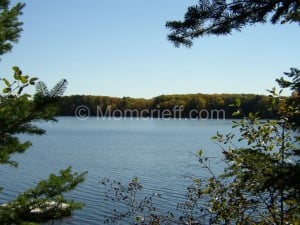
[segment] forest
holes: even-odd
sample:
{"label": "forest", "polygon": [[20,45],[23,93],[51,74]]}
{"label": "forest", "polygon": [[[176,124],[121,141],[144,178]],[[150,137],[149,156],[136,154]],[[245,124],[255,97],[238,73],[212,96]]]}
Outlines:
{"label": "forest", "polygon": [[[231,106],[236,102],[236,99],[240,99],[241,103],[240,111],[247,115],[251,112],[259,112],[259,116],[262,118],[272,118],[276,117],[276,114],[270,106],[271,97],[267,95],[245,94],[175,94],[173,95],[161,95],[150,99],[126,97],[120,98],[116,97],[102,96],[80,95],[65,96],[61,97],[59,105],[59,116],[74,116],[77,108],[81,106],[88,107],[90,116],[104,116],[149,117],[161,117],[164,110],[168,110],[172,113],[168,117],[175,118],[191,118],[195,119],[200,118],[209,118],[205,113],[210,112],[209,119],[226,119],[233,118],[232,114],[237,109]],[[181,113],[175,113],[174,109],[181,107]],[[203,112],[202,116],[197,113],[202,111]],[[150,116],[149,111],[154,112]],[[130,110],[135,113],[129,113]],[[113,116],[111,112],[117,112],[113,114]]]}

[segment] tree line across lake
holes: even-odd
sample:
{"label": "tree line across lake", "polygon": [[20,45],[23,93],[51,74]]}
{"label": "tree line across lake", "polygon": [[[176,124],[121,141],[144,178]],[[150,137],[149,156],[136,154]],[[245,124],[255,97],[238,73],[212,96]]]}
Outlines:
{"label": "tree line across lake", "polygon": [[175,94],[173,95],[161,95],[151,99],[124,97],[123,98],[104,96],[78,95],[67,96],[61,97],[59,106],[60,116],[75,116],[78,108],[84,106],[90,116],[113,116],[136,117],[151,117],[190,118],[196,118],[223,119],[232,118],[232,115],[237,109],[231,105],[239,98],[241,102],[241,107],[239,110],[245,115],[251,112],[259,112],[260,118],[273,118],[276,116],[272,108],[271,99],[268,95],[244,94]]}

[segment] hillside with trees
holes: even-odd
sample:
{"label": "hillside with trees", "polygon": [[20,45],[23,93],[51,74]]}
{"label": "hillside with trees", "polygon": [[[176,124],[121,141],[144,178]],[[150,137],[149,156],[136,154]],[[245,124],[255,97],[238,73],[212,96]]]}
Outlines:
{"label": "hillside with trees", "polygon": [[[150,117],[163,117],[162,112],[165,110],[172,112],[177,108],[182,107],[182,112],[180,115],[175,113],[169,116],[173,118],[200,118],[206,118],[209,112],[209,118],[217,118],[221,119],[228,118],[232,118],[232,114],[235,109],[230,105],[235,102],[238,97],[242,102],[240,110],[247,114],[250,112],[259,112],[262,119],[263,118],[274,118],[276,115],[274,111],[270,106],[271,99],[268,95],[245,94],[175,94],[173,95],[162,95],[149,99],[124,97],[122,98],[103,96],[75,95],[71,96],[65,96],[61,97],[60,106],[59,105],[60,111],[59,115],[64,116],[74,116],[77,108],[81,106],[86,106],[90,111],[90,116],[115,116]],[[129,111],[135,112],[131,115]],[[201,111],[203,115],[198,116]],[[152,115],[149,114],[153,111]],[[113,115],[112,112],[116,112]]]}

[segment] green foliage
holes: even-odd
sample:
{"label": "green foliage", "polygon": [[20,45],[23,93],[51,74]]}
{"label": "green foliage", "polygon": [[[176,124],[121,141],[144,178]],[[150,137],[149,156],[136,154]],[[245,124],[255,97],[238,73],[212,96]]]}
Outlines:
{"label": "green foliage", "polygon": [[[241,108],[244,102],[239,98],[230,106],[236,108],[243,119],[233,121],[233,129],[239,131],[225,134],[218,133],[212,138],[223,151],[225,168],[221,174],[216,174],[211,167],[211,159],[206,157],[202,149],[198,151],[199,162],[202,168],[200,177],[195,177],[192,184],[188,186],[184,201],[179,203],[177,207],[179,213],[158,214],[154,217],[150,214],[143,214],[143,220],[148,222],[137,223],[133,216],[132,223],[141,224],[206,224],[215,225],[224,224],[229,225],[233,224],[246,225],[258,224],[265,225],[270,224],[274,225],[299,224],[300,218],[300,163],[293,160],[293,154],[294,146],[299,143],[293,132],[293,123],[287,116],[298,111],[284,110],[289,107],[288,101],[280,96],[281,90],[278,94],[274,87],[270,92],[269,107],[274,109],[277,113],[277,118],[270,120],[261,120],[258,112],[245,114]],[[114,181],[117,186],[111,185],[108,193],[114,193],[110,196],[119,196],[107,198],[117,202],[122,202],[128,198],[135,200],[136,192],[129,192],[133,195],[128,195],[128,188],[124,187],[118,182]],[[125,204],[134,212],[143,211],[139,204]],[[124,217],[114,217],[114,222]],[[136,190],[141,191],[139,183]],[[137,179],[132,180],[134,184]],[[126,216],[130,214],[122,214]]]}
{"label": "green foliage", "polygon": [[[103,96],[82,96],[84,95],[65,96],[60,99],[59,110],[59,115],[68,116],[74,116],[77,107],[83,105],[87,106],[90,110],[93,117],[99,115],[99,110],[97,113],[97,107],[101,107],[104,115],[107,108],[112,111],[117,110],[123,114],[121,115],[126,115],[125,110],[134,110],[137,112],[132,115],[127,114],[127,116],[145,117],[150,115],[145,112],[153,111],[152,116],[155,117],[160,117],[163,110],[170,110],[171,114],[170,117],[195,118],[199,118],[199,114],[192,110],[196,110],[199,112],[202,110],[207,110],[210,114],[212,118],[217,118],[218,116],[213,110],[225,110],[224,118],[233,118],[232,114],[234,110],[231,103],[239,99],[241,100],[240,110],[247,114],[252,111],[259,111],[262,118],[272,118],[276,115],[270,106],[270,97],[265,95],[245,94],[185,94],[181,95],[179,94],[175,95],[163,95],[155,97],[152,99],[139,99],[126,97],[122,98]],[[47,93],[49,92],[44,85],[38,88],[41,93]],[[181,114],[173,112],[174,109],[183,106]],[[223,120],[223,115],[221,112],[219,118]]]}
{"label": "green foliage", "polygon": [[59,82],[50,90],[49,95],[49,96],[53,98],[54,97],[62,96],[64,93],[66,89],[68,83],[66,79],[63,79]]}
{"label": "green foliage", "polygon": [[205,0],[200,0],[198,4],[188,8],[183,21],[170,21],[166,23],[166,27],[170,29],[171,31],[167,38],[177,46],[184,45],[188,47],[192,45],[194,39],[206,35],[225,35],[229,34],[234,30],[240,31],[243,27],[257,23],[266,23],[269,19],[272,24],[279,22],[283,23],[292,22],[300,22],[300,4],[298,0],[292,0],[288,1],[282,0],[258,1],[254,0],[236,0],[232,1],[220,0],[213,0],[209,1]]}
{"label": "green foliage", "polygon": [[44,96],[49,96],[49,91],[47,86],[43,81],[39,81],[36,86],[36,91],[39,95]]}
{"label": "green foliage", "polygon": [[291,67],[290,72],[285,72],[284,75],[285,75],[292,79],[291,81],[287,80],[282,77],[280,79],[276,79],[276,80],[281,87],[284,88],[290,88],[291,90],[296,92],[296,94],[299,94],[300,92],[300,70],[296,68],[292,68]]}
{"label": "green foliage", "polygon": [[9,0],[0,0],[0,51],[0,55],[2,55],[8,52],[12,49],[13,45],[13,43],[17,42],[20,36],[20,34],[22,30],[22,25],[23,23],[18,20],[18,16],[22,15],[22,10],[26,4],[18,3],[14,6],[10,8],[9,6],[10,2]]}
{"label": "green foliage", "polygon": [[[46,132],[37,126],[36,122],[55,121],[57,99],[56,97],[62,95],[66,87],[67,81],[59,82],[54,88],[49,97],[42,96],[38,92],[35,97],[23,92],[26,87],[35,85],[38,78],[24,75],[18,67],[13,67],[13,80],[11,81],[3,77],[0,80],[4,86],[0,95],[0,164],[8,164],[15,167],[19,164],[10,157],[17,153],[21,153],[28,149],[31,145],[30,141],[21,142],[18,137],[19,134],[34,135],[41,135]],[[4,225],[16,224],[29,225],[35,225],[35,221],[40,222],[68,215],[75,209],[82,208],[81,204],[68,200],[64,196],[65,193],[73,189],[84,180],[85,173],[79,174],[72,172],[70,167],[65,170],[60,171],[60,175],[51,174],[47,180],[39,182],[35,188],[28,190],[21,194],[14,200],[4,204],[0,205],[0,223]],[[22,13],[24,4],[18,3],[9,9],[10,0],[0,0],[0,55],[3,55],[12,49],[14,43],[18,41],[22,28],[22,23],[17,19]],[[0,187],[0,192],[4,189]]]}
{"label": "green foliage", "polygon": [[50,174],[48,179],[39,182],[35,188],[28,190],[21,194],[14,200],[0,207],[0,219],[3,225],[8,224],[22,224],[25,222],[42,222],[51,219],[59,218],[70,215],[72,210],[78,209],[82,208],[83,204],[66,199],[63,194],[68,192],[75,188],[79,183],[83,182],[86,173],[79,174],[77,173],[72,173],[71,167],[60,171],[59,175]]}
{"label": "green foliage", "polygon": [[54,115],[58,111],[54,105],[54,102],[50,101],[41,103],[31,99],[31,96],[23,92],[24,88],[34,85],[37,78],[31,78],[26,75],[22,75],[22,71],[17,67],[13,67],[14,73],[14,80],[11,82],[4,78],[0,78],[6,86],[0,95],[0,164],[8,163],[11,165],[17,166],[17,162],[11,161],[10,157],[12,154],[24,152],[31,144],[30,142],[20,142],[16,135],[20,134],[39,135],[44,134],[45,131],[37,127],[33,122],[46,121],[55,121]]}
{"label": "green foliage", "polygon": [[[214,212],[214,221],[217,223],[229,221],[234,221],[238,224],[296,224],[299,218],[300,183],[298,179],[300,170],[300,165],[290,160],[292,153],[293,147],[296,141],[293,137],[288,120],[261,121],[253,114],[240,121],[235,121],[235,127],[239,129],[241,135],[237,139],[237,145],[235,135],[228,135],[224,136],[220,134],[213,138],[222,145],[224,155],[228,166],[225,169],[224,174],[218,177],[218,186],[215,190],[216,183],[208,183],[207,187],[214,187],[215,192],[209,191],[211,199],[219,199],[211,201],[212,212]],[[247,147],[236,147],[243,145]]]}
{"label": "green foliage", "polygon": [[[21,142],[18,137],[19,134],[34,135],[41,135],[46,132],[37,126],[36,122],[55,121],[54,117],[57,112],[57,97],[63,94],[67,84],[66,79],[59,82],[51,91],[51,95],[43,96],[38,92],[33,96],[23,92],[26,87],[35,85],[37,78],[22,74],[22,71],[17,67],[13,67],[14,75],[14,80],[10,81],[5,78],[1,78],[5,86],[0,96],[0,164],[8,164],[14,166],[18,166],[17,162],[11,159],[12,154],[21,153],[28,149],[31,145],[30,141]],[[35,188],[30,189],[19,195],[16,199],[5,204],[0,207],[0,218],[1,224],[9,225],[10,224],[30,224],[30,222],[42,222],[48,220],[70,215],[73,210],[81,208],[82,204],[69,200],[64,197],[64,193],[68,192],[76,187],[79,183],[83,182],[85,174],[72,173],[70,166],[65,170],[60,171],[59,175],[51,174],[47,180],[40,181]]]}
{"label": "green foliage", "polygon": [[292,96],[288,99],[286,99],[285,106],[281,107],[280,112],[284,114],[288,118],[289,118],[290,122],[295,126],[293,127],[298,129],[300,126],[300,93],[300,70],[296,68],[291,68],[289,72],[284,73],[284,75],[288,77],[288,79],[286,79],[282,77],[281,78],[276,80],[281,87],[284,88],[289,88],[292,92]]}
{"label": "green foliage", "polygon": [[[258,113],[251,113],[244,115],[244,119],[233,121],[233,128],[239,130],[239,135],[232,133],[224,135],[218,132],[212,139],[218,143],[222,148],[227,167],[225,167],[224,173],[220,175],[215,175],[207,162],[208,159],[203,156],[202,151],[199,155],[199,162],[212,176],[208,179],[199,178],[195,180],[193,185],[188,188],[188,196],[197,196],[197,198],[189,198],[184,205],[187,209],[194,208],[198,209],[197,213],[192,213],[186,218],[200,224],[298,224],[300,216],[300,209],[299,204],[300,198],[300,184],[299,180],[300,172],[300,165],[292,160],[294,146],[297,142],[291,129],[293,125],[287,118],[283,111],[280,112],[283,119],[261,121]],[[270,101],[273,107],[280,107],[280,95],[274,88],[270,92],[276,101]],[[232,106],[239,108],[242,103],[239,99]]]}

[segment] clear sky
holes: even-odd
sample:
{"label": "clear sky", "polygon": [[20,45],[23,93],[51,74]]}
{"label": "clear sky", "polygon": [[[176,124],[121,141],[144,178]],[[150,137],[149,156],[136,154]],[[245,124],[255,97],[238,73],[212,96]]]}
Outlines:
{"label": "clear sky", "polygon": [[140,97],[150,98],[162,94],[207,93],[251,93],[266,94],[266,90],[276,85],[275,79],[279,77],[291,67],[300,67],[299,63],[300,45],[300,26],[296,24],[284,25],[256,25],[242,30],[229,36],[199,38],[190,49],[184,47],[176,48],[166,38],[168,31],[165,27],[165,22],[171,20],[182,19],[187,7],[198,0],[154,0],[150,1],[142,0],[25,0],[26,6],[21,19],[24,23],[24,30],[19,41],[11,53],[3,56],[1,62],[0,76],[11,74],[11,67],[17,65],[27,74],[38,77],[51,87],[62,78],[66,78],[70,82],[66,95],[79,94]]}

